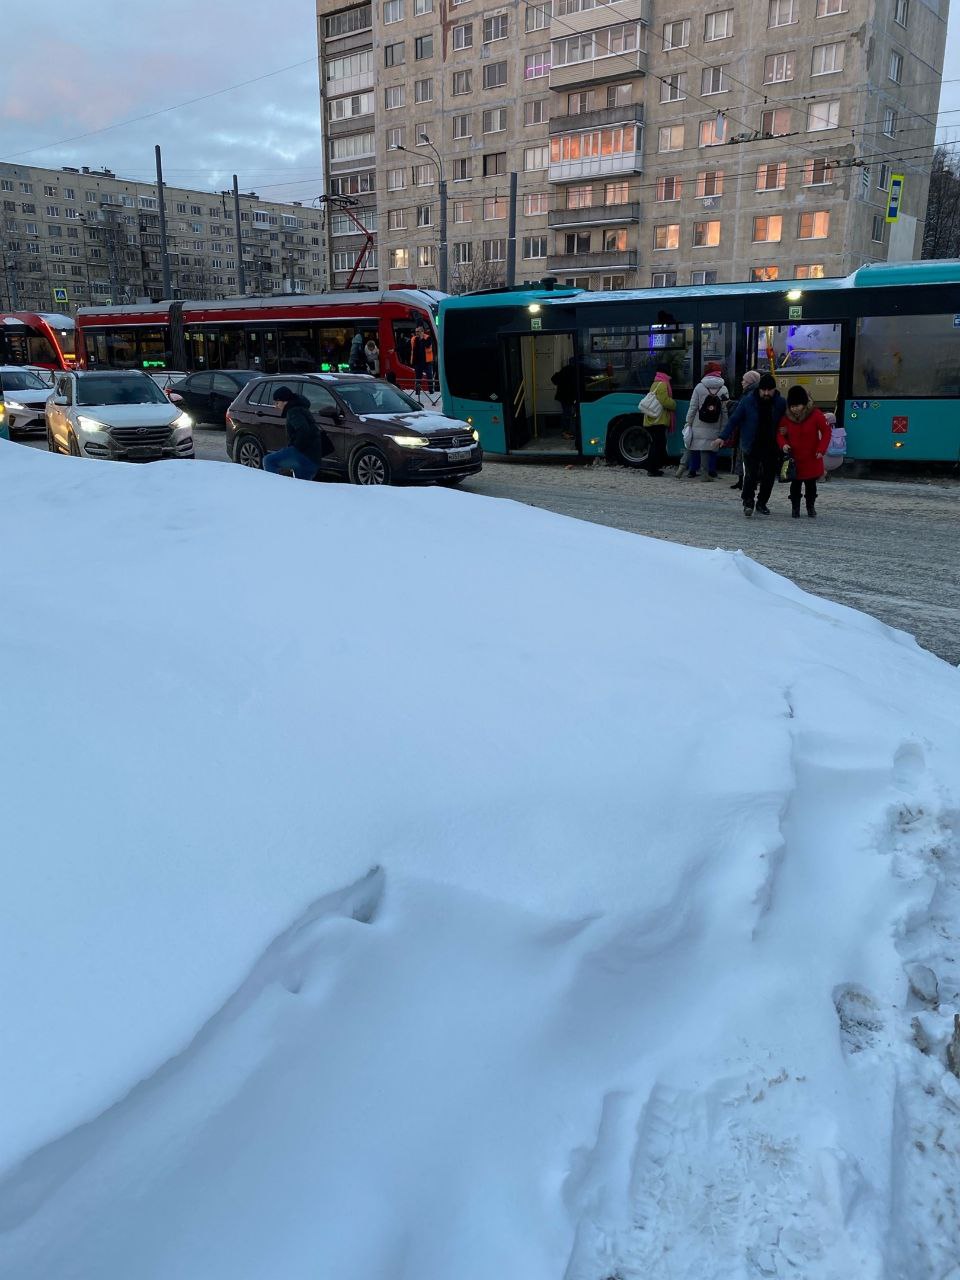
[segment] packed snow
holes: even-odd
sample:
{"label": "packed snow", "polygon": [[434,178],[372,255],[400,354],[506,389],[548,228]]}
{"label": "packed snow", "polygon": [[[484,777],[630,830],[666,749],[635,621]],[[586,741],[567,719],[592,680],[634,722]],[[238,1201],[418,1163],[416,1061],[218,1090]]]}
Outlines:
{"label": "packed snow", "polygon": [[[205,462],[131,467],[42,454],[0,442],[0,734],[1,842],[0,1273],[1,1280],[513,1280],[960,1280],[960,675],[898,631],[804,592],[741,555],[690,549],[455,491],[316,485]],[[811,555],[823,554],[828,525],[810,523]]]}

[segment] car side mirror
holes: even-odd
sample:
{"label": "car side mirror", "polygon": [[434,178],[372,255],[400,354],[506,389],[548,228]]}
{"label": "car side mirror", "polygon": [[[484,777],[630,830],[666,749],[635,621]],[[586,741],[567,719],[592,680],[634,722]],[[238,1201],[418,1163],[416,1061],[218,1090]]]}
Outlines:
{"label": "car side mirror", "polygon": [[58,406],[66,406],[69,402],[66,396],[59,395],[54,397],[53,398],[53,403]]}
{"label": "car side mirror", "polygon": [[183,399],[182,395],[173,391],[168,390],[167,393],[168,397],[172,402],[177,404],[182,403]]}

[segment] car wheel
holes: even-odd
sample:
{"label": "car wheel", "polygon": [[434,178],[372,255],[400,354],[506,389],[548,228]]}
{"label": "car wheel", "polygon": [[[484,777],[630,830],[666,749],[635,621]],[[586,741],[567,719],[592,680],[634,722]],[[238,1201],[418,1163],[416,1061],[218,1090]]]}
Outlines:
{"label": "car wheel", "polygon": [[608,459],[619,464],[636,468],[645,465],[650,452],[652,443],[650,434],[639,420],[626,422],[616,431],[607,451]]}
{"label": "car wheel", "polygon": [[236,441],[234,449],[234,461],[241,465],[256,469],[263,469],[264,450],[261,444],[255,437],[248,435],[243,435]]}
{"label": "car wheel", "polygon": [[379,450],[372,446],[364,446],[359,449],[353,458],[351,466],[351,479],[353,483],[361,485],[386,485],[391,483],[391,470],[390,465],[385,456]]}

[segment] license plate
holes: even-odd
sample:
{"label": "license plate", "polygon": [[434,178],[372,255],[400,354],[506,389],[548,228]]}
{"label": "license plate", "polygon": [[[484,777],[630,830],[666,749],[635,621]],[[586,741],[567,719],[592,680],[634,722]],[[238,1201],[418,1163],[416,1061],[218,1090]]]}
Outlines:
{"label": "license plate", "polygon": [[448,450],[447,455],[448,462],[457,463],[467,461],[471,458],[473,451],[472,447]]}
{"label": "license plate", "polygon": [[127,452],[127,456],[133,458],[159,458],[161,455],[161,451],[155,447],[145,446],[128,448]]}

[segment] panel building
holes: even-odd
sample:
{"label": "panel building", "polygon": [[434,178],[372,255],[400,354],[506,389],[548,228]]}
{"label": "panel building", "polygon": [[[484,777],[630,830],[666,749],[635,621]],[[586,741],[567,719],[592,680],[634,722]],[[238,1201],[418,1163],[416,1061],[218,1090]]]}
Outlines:
{"label": "panel building", "polygon": [[[0,273],[0,304],[9,310],[72,311],[76,306],[162,299],[163,287],[159,200],[156,184],[124,180],[108,170],[66,168],[55,169],[0,163],[0,198],[3,212],[2,269]],[[164,183],[167,241],[174,298],[227,298],[239,292],[238,250],[232,194],[181,189]],[[241,241],[247,294],[314,293],[323,289],[326,276],[320,212],[316,209],[264,200],[252,192],[241,196]]]}
{"label": "panel building", "polygon": [[[517,279],[554,275],[563,281],[600,289],[845,274],[866,262],[919,257],[945,42],[948,0],[747,0],[685,5],[655,0],[532,0],[383,0],[346,6],[339,0],[316,0],[327,191],[356,200],[356,212],[377,241],[362,278],[368,283],[438,285],[440,170],[448,188],[449,283],[452,290],[502,283],[507,255],[509,173],[518,173]],[[342,286],[364,242],[347,216],[333,214],[327,228],[331,281]],[[904,177],[898,221],[886,218],[897,174]]]}

